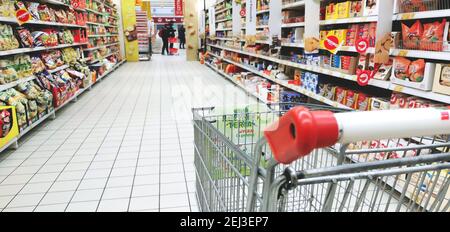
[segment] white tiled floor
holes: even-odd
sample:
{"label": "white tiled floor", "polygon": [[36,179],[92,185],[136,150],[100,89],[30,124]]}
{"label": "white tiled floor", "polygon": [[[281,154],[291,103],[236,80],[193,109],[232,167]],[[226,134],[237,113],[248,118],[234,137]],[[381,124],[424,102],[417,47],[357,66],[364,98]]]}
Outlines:
{"label": "white tiled floor", "polygon": [[254,103],[254,100],[220,76],[197,62],[185,62],[183,56],[155,56],[151,62],[127,63],[97,85],[90,91],[84,93],[76,103],[68,105],[58,112],[56,120],[48,120],[23,139],[18,150],[0,153],[0,211],[197,211],[195,192],[193,158],[193,128],[191,122],[191,107],[215,106],[232,108],[237,105]]}

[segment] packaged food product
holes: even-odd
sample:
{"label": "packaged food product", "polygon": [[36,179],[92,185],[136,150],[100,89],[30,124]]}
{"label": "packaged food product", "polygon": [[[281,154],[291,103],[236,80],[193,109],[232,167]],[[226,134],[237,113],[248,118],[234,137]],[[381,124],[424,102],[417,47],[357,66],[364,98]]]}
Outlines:
{"label": "packaged food product", "polygon": [[43,4],[39,4],[38,8],[39,16],[39,17],[41,21],[52,21],[52,19],[50,11],[48,7],[46,6],[48,5]]}
{"label": "packaged food product", "polygon": [[441,85],[450,87],[450,65],[444,65],[442,66],[441,75],[439,81],[439,82]]}
{"label": "packaged food product", "polygon": [[366,111],[370,109],[370,97],[363,93],[358,93],[356,99],[355,106],[354,104],[354,109],[362,111]]}
{"label": "packaged food product", "polygon": [[4,109],[0,111],[0,138],[4,138],[8,134],[11,129],[12,123],[12,115],[9,109]]}
{"label": "packaged food product", "polygon": [[0,101],[1,101],[7,105],[16,107],[16,114],[19,127],[22,128],[27,125],[27,113],[28,101],[25,96],[13,88],[10,88],[6,90],[1,92],[0,93]]}
{"label": "packaged food product", "polygon": [[419,59],[410,63],[408,71],[410,81],[415,82],[422,82],[422,81],[424,77],[425,64],[425,60],[423,59]]}
{"label": "packaged food product", "polygon": [[12,60],[8,59],[2,59],[4,60],[0,60],[0,84],[4,84],[12,82],[18,79],[18,75],[14,67]]}
{"label": "packaged food product", "polygon": [[419,20],[415,20],[417,21],[410,27],[409,27],[403,23],[402,24],[402,30],[403,48],[408,49],[415,49],[415,50],[419,49],[419,44],[421,40],[421,38],[423,34],[423,29],[422,25]]}
{"label": "packaged food product", "polygon": [[391,95],[390,104],[389,108],[392,109],[407,108],[407,100],[408,96],[400,93],[394,93]]}
{"label": "packaged food product", "polygon": [[442,22],[437,21],[433,23],[428,23],[424,24],[424,28],[423,33],[421,37],[420,44],[420,46],[419,46],[421,50],[432,51],[442,51],[443,47],[443,38],[444,28],[446,23],[446,19],[444,18]]}
{"label": "packaged food product", "polygon": [[347,90],[345,98],[345,102],[341,102],[341,103],[346,105],[347,107],[351,108],[355,108],[355,103],[357,95],[355,92],[351,90]]}
{"label": "packaged food product", "polygon": [[38,10],[40,3],[34,2],[26,2],[27,8],[27,9],[31,15],[33,19],[38,21],[41,20],[40,17],[39,12],[39,8]]}
{"label": "packaged food product", "polygon": [[350,17],[358,17],[362,16],[362,1],[351,1],[350,12],[349,18]]}
{"label": "packaged food product", "polygon": [[30,48],[34,47],[33,37],[31,35],[30,31],[27,29],[23,27],[20,27],[16,29],[17,33],[18,34],[21,41],[22,46],[26,48]]}
{"label": "packaged food product", "polygon": [[396,78],[400,79],[405,80],[408,78],[409,78],[409,67],[411,63],[411,61],[410,60],[403,57],[396,57],[394,61],[394,74]]}
{"label": "packaged food product", "polygon": [[346,90],[344,88],[340,87],[336,87],[335,92],[335,101],[341,104],[345,104],[346,96]]}
{"label": "packaged food product", "polygon": [[15,49],[19,47],[19,43],[14,34],[13,30],[11,26],[6,24],[0,24],[0,51],[6,50],[10,50]]}
{"label": "packaged food product", "polygon": [[68,23],[68,20],[66,12],[62,9],[58,9],[60,10],[55,10],[56,21],[60,23]]}
{"label": "packaged food product", "polygon": [[372,97],[374,98],[371,98],[370,110],[389,110],[390,108],[390,99],[378,98]]}
{"label": "packaged food product", "polygon": [[10,0],[0,0],[0,16],[5,17],[13,17],[15,12],[14,2]]}
{"label": "packaged food product", "polygon": [[432,6],[432,4],[426,4],[426,2],[430,2],[430,0],[400,0],[400,8],[402,13],[414,12],[427,11],[428,9],[427,5]]}
{"label": "packaged food product", "polygon": [[45,68],[46,68],[44,64],[40,58],[36,56],[32,56],[34,57],[31,57],[32,67],[33,73],[36,74],[41,72],[45,70]]}
{"label": "packaged food product", "polygon": [[19,79],[20,78],[24,78],[29,77],[33,75],[31,57],[28,55],[17,55],[13,57],[13,66],[17,73]]}

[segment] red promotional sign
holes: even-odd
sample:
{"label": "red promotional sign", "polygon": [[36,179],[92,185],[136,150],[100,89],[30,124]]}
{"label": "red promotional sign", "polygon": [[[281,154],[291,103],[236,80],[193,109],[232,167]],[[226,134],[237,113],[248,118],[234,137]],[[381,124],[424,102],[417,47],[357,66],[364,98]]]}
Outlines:
{"label": "red promotional sign", "polygon": [[339,43],[339,39],[335,36],[328,36],[324,42],[324,45],[327,50],[332,51],[336,49],[338,47]]}
{"label": "red promotional sign", "polygon": [[356,50],[357,52],[365,54],[369,46],[369,43],[367,39],[358,39],[355,44]]}
{"label": "red promotional sign", "polygon": [[243,7],[240,11],[240,15],[241,17],[245,17],[246,15],[246,9],[244,8]]}
{"label": "red promotional sign", "polygon": [[176,23],[183,23],[184,21],[185,20],[181,17],[153,17],[153,21],[158,24],[163,24],[171,22]]}
{"label": "red promotional sign", "polygon": [[20,9],[16,11],[16,17],[20,26],[21,25],[25,23],[26,23],[31,20],[31,14],[25,9]]}
{"label": "red promotional sign", "polygon": [[175,16],[183,16],[183,0],[175,0],[175,7],[174,5],[175,11]]}
{"label": "red promotional sign", "polygon": [[365,71],[362,71],[358,74],[357,79],[357,83],[361,86],[366,86],[368,85],[371,78],[371,72],[367,70],[363,70]]}

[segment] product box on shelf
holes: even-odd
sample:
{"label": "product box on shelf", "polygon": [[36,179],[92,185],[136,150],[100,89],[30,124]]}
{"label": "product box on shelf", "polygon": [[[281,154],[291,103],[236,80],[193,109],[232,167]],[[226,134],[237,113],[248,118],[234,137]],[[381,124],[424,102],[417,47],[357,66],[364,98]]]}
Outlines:
{"label": "product box on shelf", "polygon": [[363,14],[365,16],[371,16],[378,15],[378,5],[379,0],[362,0],[364,1],[364,5]]}
{"label": "product box on shelf", "polygon": [[412,62],[408,59],[402,57],[398,57],[394,59],[393,70],[391,77],[391,81],[392,83],[421,90],[428,91],[432,90],[433,84],[433,80],[435,73],[436,64],[427,62],[425,62],[422,58]]}
{"label": "product box on shelf", "polygon": [[0,149],[9,143],[18,136],[19,132],[17,118],[16,114],[16,110],[14,106],[0,106],[0,130],[1,128],[0,135]]}
{"label": "product box on shelf", "polygon": [[436,70],[433,83],[432,92],[448,95],[450,95],[450,65],[448,64],[437,64],[436,66]]}
{"label": "product box on shelf", "polygon": [[390,108],[390,99],[380,98],[376,97],[372,97],[370,103],[370,110],[389,110]]}

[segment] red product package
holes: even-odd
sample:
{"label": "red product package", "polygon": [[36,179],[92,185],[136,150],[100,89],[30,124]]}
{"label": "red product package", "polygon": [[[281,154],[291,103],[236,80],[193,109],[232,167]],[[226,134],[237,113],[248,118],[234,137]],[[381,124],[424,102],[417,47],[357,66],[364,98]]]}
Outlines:
{"label": "red product package", "polygon": [[407,106],[407,96],[403,94],[399,93],[394,93],[391,95],[390,104],[390,109],[406,108]]}
{"label": "red product package", "polygon": [[366,94],[360,93],[359,93],[357,97],[356,104],[355,102],[354,109],[358,110],[365,111],[369,110],[370,103],[370,99]]}
{"label": "red product package", "polygon": [[418,60],[411,62],[411,64],[409,66],[408,73],[410,81],[415,82],[422,82],[423,78],[424,80],[425,61],[424,59],[418,59]]}
{"label": "red product package", "polygon": [[409,67],[411,63],[411,61],[403,57],[397,57],[395,58],[394,67],[394,73],[396,78],[400,79],[405,80],[408,78],[409,78]]}
{"label": "red product package", "polygon": [[347,90],[346,96],[345,99],[345,103],[342,104],[344,104],[348,107],[350,108],[354,108],[355,104],[356,93],[355,92],[351,90]]}
{"label": "red product package", "polygon": [[443,37],[446,20],[444,18],[441,24],[438,20],[437,22],[424,24],[424,28],[423,33],[420,40],[420,48],[421,50],[432,51],[442,51],[443,47]]}
{"label": "red product package", "polygon": [[377,23],[375,22],[373,22],[369,24],[368,37],[369,43],[369,47],[375,47],[376,39],[376,31]]}
{"label": "red product package", "polygon": [[345,89],[341,87],[337,87],[335,91],[335,101],[342,104],[345,104],[345,99],[346,101],[345,95],[346,97],[346,91]]}
{"label": "red product package", "polygon": [[410,27],[402,23],[402,32],[403,48],[410,49],[417,49],[419,48],[419,44],[423,33],[423,29],[422,25],[418,19],[414,24]]}
{"label": "red product package", "polygon": [[346,46],[355,46],[355,43],[358,36],[358,32],[359,26],[356,24],[352,24],[347,31],[346,42]]}

